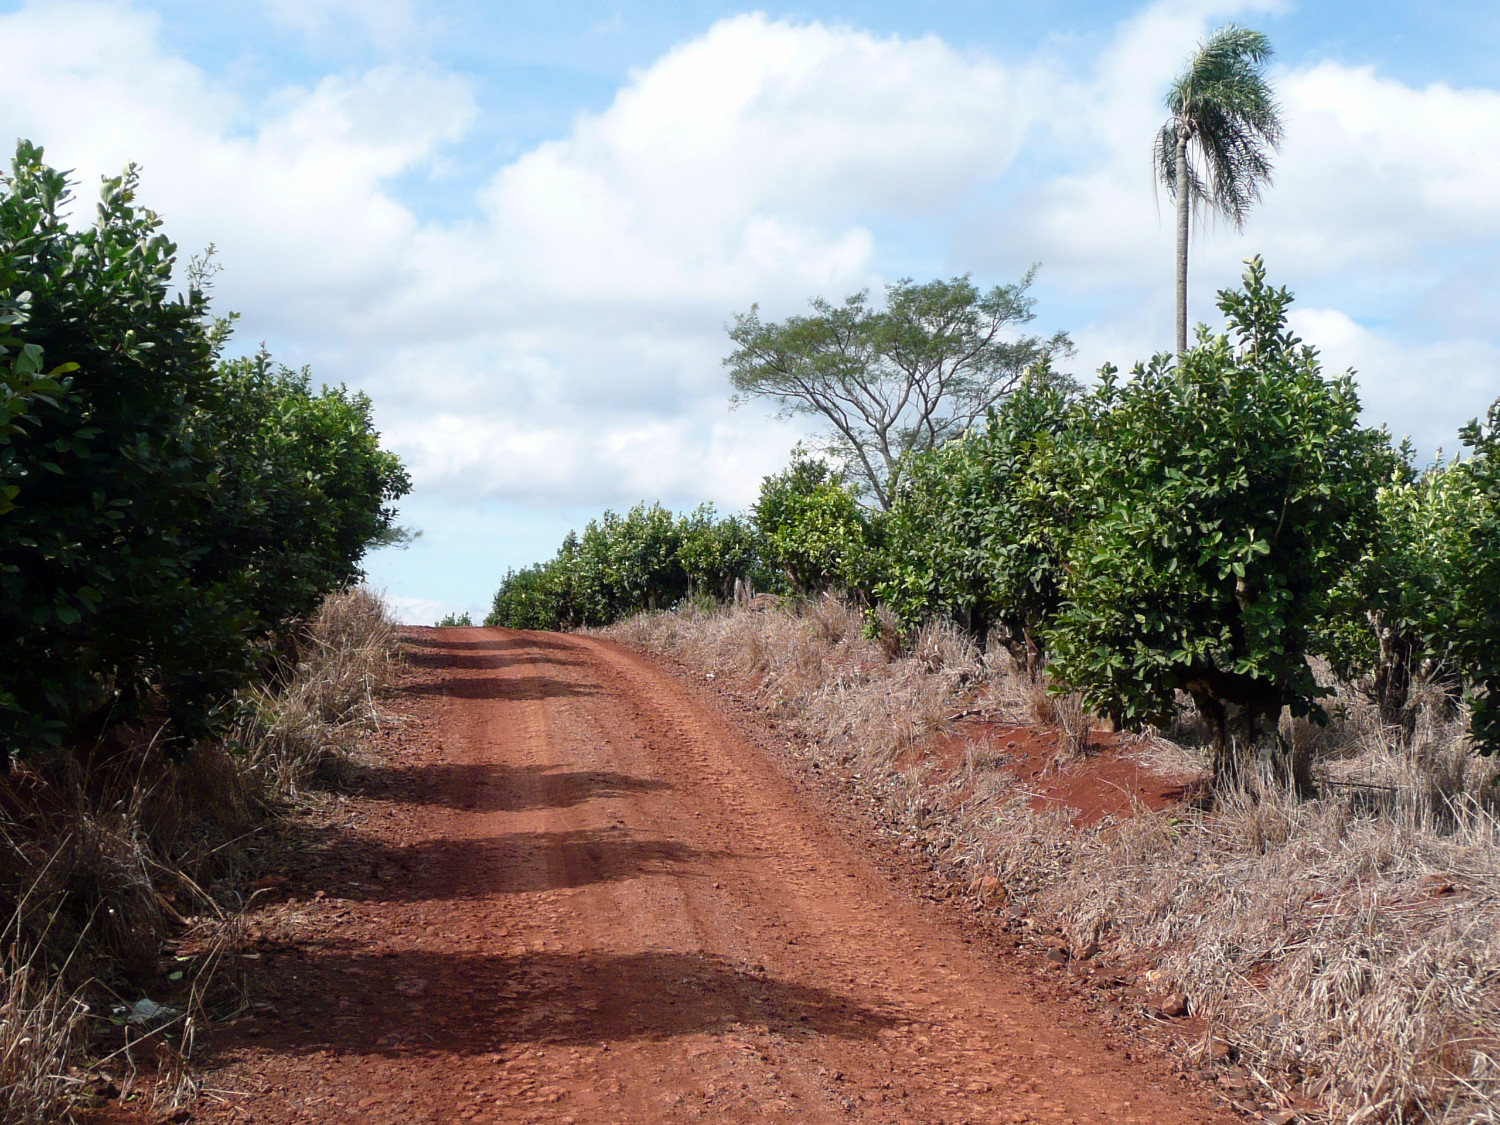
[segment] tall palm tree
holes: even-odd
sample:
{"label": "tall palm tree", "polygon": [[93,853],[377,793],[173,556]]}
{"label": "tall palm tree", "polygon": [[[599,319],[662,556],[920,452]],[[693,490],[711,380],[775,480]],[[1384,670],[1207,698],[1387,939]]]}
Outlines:
{"label": "tall palm tree", "polygon": [[1261,188],[1272,181],[1268,150],[1278,149],[1283,134],[1280,112],[1263,71],[1273,51],[1265,34],[1230,24],[1213,32],[1198,48],[1167,94],[1166,103],[1171,115],[1155,139],[1154,158],[1157,174],[1175,201],[1177,226],[1177,351],[1180,356],[1187,349],[1187,270],[1189,227],[1192,210],[1200,206],[1219,213],[1241,230],[1249,207],[1261,198]]}

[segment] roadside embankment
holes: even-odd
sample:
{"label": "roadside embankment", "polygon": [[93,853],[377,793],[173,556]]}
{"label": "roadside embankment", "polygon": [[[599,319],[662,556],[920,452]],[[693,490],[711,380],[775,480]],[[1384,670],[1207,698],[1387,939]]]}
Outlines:
{"label": "roadside embankment", "polygon": [[190,1061],[205,1019],[223,1019],[248,1006],[240,958],[245,904],[252,897],[265,835],[313,787],[337,781],[357,740],[381,721],[378,701],[395,669],[396,627],[380,600],[361,588],[331,595],[287,649],[296,653],[279,671],[241,695],[224,737],[187,746],[165,744],[148,705],[141,723],[113,726],[93,744],[20,759],[0,781],[0,1124],[39,1125],[64,1113],[128,1098],[166,1112],[187,1103],[195,1093]]}

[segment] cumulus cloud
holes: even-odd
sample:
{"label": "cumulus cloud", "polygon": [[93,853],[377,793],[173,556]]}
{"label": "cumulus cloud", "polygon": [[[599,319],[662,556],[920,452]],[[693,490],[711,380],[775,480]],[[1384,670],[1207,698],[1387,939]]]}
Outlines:
{"label": "cumulus cloud", "polygon": [[370,327],[398,318],[432,345],[394,357],[380,383],[403,407],[389,431],[409,453],[419,482],[447,492],[553,501],[582,493],[614,501],[642,495],[712,494],[739,504],[798,435],[751,412],[727,415],[723,327],[730,313],[758,300],[779,313],[799,308],[810,294],[845,292],[871,284],[874,239],[863,215],[934,214],[1006,167],[1025,133],[1021,77],[987,60],[968,59],[935,38],[907,40],[748,16],[723,21],[634,76],[604,112],[581,117],[567,137],[540,146],[499,170],[478,192],[482,218],[417,233],[404,278],[367,307]]}
{"label": "cumulus cloud", "polygon": [[447,410],[393,429],[410,450],[419,481],[440,490],[552,501],[589,490],[602,497],[714,495],[741,504],[799,434],[750,411],[728,416],[722,359],[728,315],[758,300],[779,314],[799,308],[814,293],[840,294],[871,284],[874,237],[860,215],[933,214],[1004,169],[1024,136],[1027,118],[1017,91],[1026,80],[989,61],[967,59],[936,39],[901,40],[819,25],[795,25],[749,16],[724,21],[635,76],[603,113],[581,117],[568,137],[542,145],[500,170],[480,191],[484,221],[423,234],[422,278],[390,297],[418,321],[472,336],[470,350],[444,348],[442,397],[454,397]]}
{"label": "cumulus cloud", "polygon": [[1292,311],[1290,325],[1298,335],[1318,348],[1328,372],[1354,371],[1358,377],[1365,419],[1371,424],[1387,424],[1396,440],[1411,435],[1419,441],[1419,459],[1431,458],[1440,447],[1449,455],[1459,451],[1457,425],[1484,414],[1488,404],[1500,395],[1500,348],[1493,339],[1455,338],[1420,341],[1407,340],[1364,326],[1339,309],[1303,308]]}
{"label": "cumulus cloud", "polygon": [[[751,410],[726,411],[724,322],[757,300],[772,317],[798,311],[807,297],[878,286],[891,230],[950,231],[949,269],[1006,281],[1041,259],[1047,327],[1072,327],[1086,366],[1108,357],[1125,364],[1169,340],[1172,242],[1153,187],[1148,152],[1166,83],[1196,39],[1224,18],[1250,19],[1270,3],[1157,2],[1124,21],[1104,51],[1081,70],[1047,59],[1009,65],[944,43],[750,15],[722,20],[632,74],[605,109],[578,117],[567,132],[497,167],[472,187],[472,213],[446,222],[418,217],[391,185],[433,173],[479,112],[473,80],[416,60],[329,76],[255,102],[168,50],[149,12],[99,1],[28,5],[0,19],[10,61],[0,134],[32,136],[86,180],[135,159],[145,166],[145,195],[186,248],[221,247],[221,305],[243,310],[246,343],[263,338],[326,377],[370,389],[385,433],[412,465],[419,490],[451,500],[604,506],[646,497],[743,503],[799,434]],[[1241,235],[1218,229],[1198,237],[1193,258],[1194,313],[1210,317],[1212,288],[1234,282],[1245,254],[1263,249],[1276,279],[1305,294],[1299,324],[1335,364],[1360,367],[1371,412],[1402,411],[1431,443],[1500,392],[1496,276],[1500,276],[1500,153],[1474,139],[1500,134],[1500,92],[1405,85],[1373,70],[1326,62],[1275,73],[1289,125],[1276,186]],[[267,3],[278,20],[316,38],[354,24],[371,40],[422,37],[411,4]],[[1466,405],[1454,406],[1411,391],[1440,377]]]}
{"label": "cumulus cloud", "polygon": [[216,243],[229,273],[225,287],[260,332],[329,334],[366,324],[354,318],[400,281],[420,225],[384,188],[385,180],[432,157],[437,147],[460,136],[474,114],[472,94],[464,78],[411,67],[380,67],[354,77],[328,77],[309,88],[287,87],[264,105],[249,105],[162,46],[154,16],[103,2],[31,5],[0,19],[0,33],[14,52],[8,71],[11,91],[0,111],[0,135],[27,136],[46,145],[49,159],[75,170],[82,204],[88,204],[99,175],[116,173],[130,161],[144,166],[144,201],[167,216],[169,233],[190,250]]}

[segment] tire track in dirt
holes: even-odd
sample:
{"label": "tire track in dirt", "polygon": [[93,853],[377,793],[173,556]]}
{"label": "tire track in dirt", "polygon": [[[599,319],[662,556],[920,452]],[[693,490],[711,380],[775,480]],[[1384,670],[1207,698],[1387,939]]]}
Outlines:
{"label": "tire track in dirt", "polygon": [[350,834],[320,852],[324,881],[357,888],[278,907],[295,940],[271,958],[257,985],[275,1013],[219,1033],[213,1087],[237,1091],[206,1116],[227,1121],[666,1122],[670,1121],[1195,1123],[1221,1119],[1205,1102],[1125,1059],[1100,1038],[1065,1028],[1008,974],[1006,961],[934,921],[837,832],[754,743],[683,684],[634,653],[597,638],[488,629],[409,630],[416,675],[405,691],[434,736],[398,765],[368,771]]}

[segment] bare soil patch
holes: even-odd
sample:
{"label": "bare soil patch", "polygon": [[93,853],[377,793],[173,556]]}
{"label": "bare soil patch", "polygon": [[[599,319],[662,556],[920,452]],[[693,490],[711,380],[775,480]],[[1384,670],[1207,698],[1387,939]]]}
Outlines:
{"label": "bare soil patch", "polygon": [[1068,762],[1059,733],[1015,722],[972,721],[923,740],[920,749],[898,756],[898,766],[930,762],[938,775],[953,775],[976,753],[984,756],[989,767],[1007,769],[1030,788],[1029,807],[1038,812],[1060,812],[1078,827],[1094,825],[1108,817],[1126,818],[1142,810],[1159,811],[1177,806],[1199,795],[1207,776],[1203,774],[1163,772],[1160,767],[1141,761],[1128,740],[1108,731],[1091,731],[1087,753]]}

